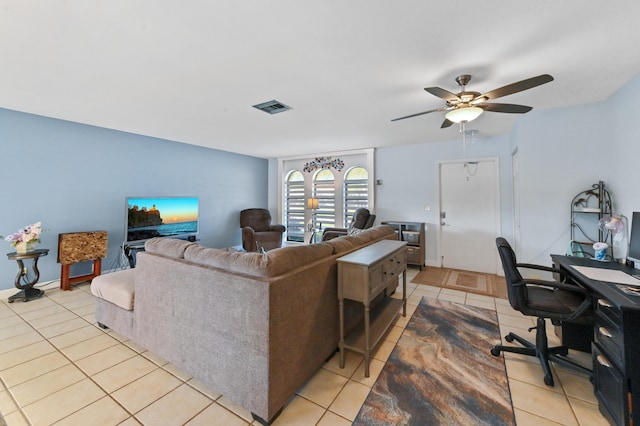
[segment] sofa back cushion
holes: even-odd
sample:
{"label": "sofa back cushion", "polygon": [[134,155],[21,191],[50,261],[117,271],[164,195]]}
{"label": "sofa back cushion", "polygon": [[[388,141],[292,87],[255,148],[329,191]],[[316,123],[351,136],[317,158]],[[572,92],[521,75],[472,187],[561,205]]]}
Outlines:
{"label": "sofa back cushion", "polygon": [[172,258],[183,259],[185,251],[188,247],[196,245],[196,243],[174,238],[165,238],[159,237],[157,238],[152,238],[145,243],[145,252],[146,252]]}
{"label": "sofa back cushion", "polygon": [[221,269],[231,272],[236,272],[254,276],[265,276],[263,261],[263,255],[258,253],[250,252],[230,251],[222,249],[204,247],[199,245],[195,245],[188,248],[185,252],[184,258],[185,260],[199,265]]}
{"label": "sofa back cushion", "polygon": [[325,259],[333,254],[333,247],[324,242],[322,243],[306,245],[285,247],[267,252],[266,257],[267,263],[268,275],[272,277],[282,275],[285,273],[313,263],[317,261]]}
{"label": "sofa back cushion", "polygon": [[333,254],[339,255],[340,254],[347,253],[354,250],[355,246],[356,247],[350,237],[346,236],[341,237],[333,238],[325,242],[333,247]]}
{"label": "sofa back cushion", "polygon": [[208,248],[197,245],[188,247],[184,255],[185,260],[197,264],[226,270],[230,272],[265,278],[278,276],[331,255],[333,250],[329,244],[321,243],[322,244],[304,245],[287,247],[271,250],[265,254],[241,252],[231,252],[221,249]]}
{"label": "sofa back cushion", "polygon": [[382,239],[397,239],[397,236],[391,226],[386,225],[382,225],[367,229],[357,234],[343,236],[331,239],[325,243],[332,245],[334,254],[345,254],[355,249],[368,244],[368,243]]}

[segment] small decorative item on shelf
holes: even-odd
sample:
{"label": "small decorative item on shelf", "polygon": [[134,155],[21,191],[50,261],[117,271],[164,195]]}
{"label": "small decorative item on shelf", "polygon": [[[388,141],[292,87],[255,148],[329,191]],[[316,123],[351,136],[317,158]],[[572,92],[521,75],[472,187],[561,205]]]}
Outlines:
{"label": "small decorative item on shelf", "polygon": [[600,261],[605,261],[606,251],[608,247],[608,244],[602,242],[598,242],[593,244],[594,254],[594,259]]}
{"label": "small decorative item on shelf", "polygon": [[13,246],[18,254],[23,254],[28,252],[34,250],[38,243],[40,242],[39,237],[42,231],[41,222],[36,222],[36,223],[29,225],[22,229],[6,237],[5,240]]}

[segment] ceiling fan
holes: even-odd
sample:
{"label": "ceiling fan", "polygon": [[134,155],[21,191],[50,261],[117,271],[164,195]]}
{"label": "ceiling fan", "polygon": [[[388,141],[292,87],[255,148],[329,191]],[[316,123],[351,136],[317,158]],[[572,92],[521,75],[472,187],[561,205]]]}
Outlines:
{"label": "ceiling fan", "polygon": [[471,75],[465,75],[456,76],[455,82],[461,87],[461,92],[455,94],[439,87],[428,87],[424,90],[446,101],[446,106],[393,119],[390,121],[396,121],[435,112],[448,111],[440,128],[446,128],[455,123],[463,123],[471,121],[481,115],[484,111],[521,114],[530,111],[532,107],[522,105],[499,103],[486,103],[488,101],[536,87],[543,84],[553,81],[553,76],[544,74],[510,84],[482,94],[478,92],[466,90],[466,86],[471,79]]}

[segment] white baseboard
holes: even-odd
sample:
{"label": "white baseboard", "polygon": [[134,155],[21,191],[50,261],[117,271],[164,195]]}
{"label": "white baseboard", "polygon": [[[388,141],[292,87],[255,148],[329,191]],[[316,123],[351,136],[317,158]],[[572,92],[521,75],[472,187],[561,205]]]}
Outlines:
{"label": "white baseboard", "polygon": [[[55,289],[60,287],[60,279],[55,279],[57,280],[53,280],[45,282],[38,283],[33,287],[43,290],[43,291]],[[11,296],[15,294],[19,291],[16,287],[8,289],[0,290],[0,300],[7,299]],[[102,274],[106,274],[118,271],[123,269],[118,268],[116,269],[111,269],[106,271],[102,271]]]}

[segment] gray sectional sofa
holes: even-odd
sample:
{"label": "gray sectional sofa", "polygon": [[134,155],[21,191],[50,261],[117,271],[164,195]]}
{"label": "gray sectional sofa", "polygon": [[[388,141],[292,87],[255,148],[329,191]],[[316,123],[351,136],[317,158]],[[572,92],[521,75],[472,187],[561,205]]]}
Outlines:
{"label": "gray sectional sofa", "polygon": [[[278,248],[263,254],[226,251],[222,249],[207,248],[182,240],[158,238],[147,241],[144,252],[138,254],[136,268],[103,275],[93,280],[92,291],[96,298],[96,318],[99,324],[113,329],[192,375],[214,390],[250,411],[261,423],[266,424],[274,419],[288,400],[323,364],[337,349],[339,337],[339,321],[337,295],[337,258],[379,240],[396,238],[394,230],[387,226],[377,226],[358,234],[315,244]],[[353,328],[362,316],[362,305],[351,303],[346,306],[346,325]]]}

